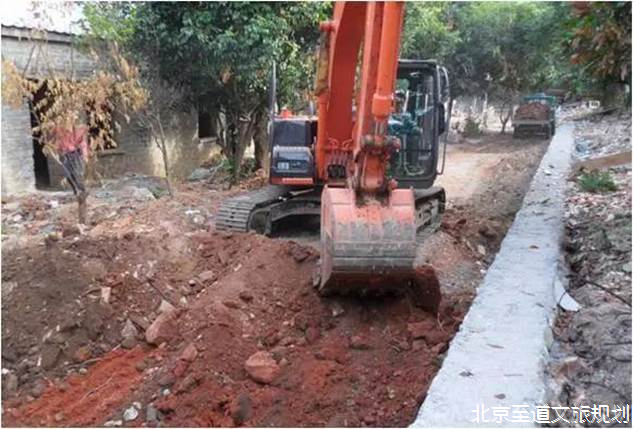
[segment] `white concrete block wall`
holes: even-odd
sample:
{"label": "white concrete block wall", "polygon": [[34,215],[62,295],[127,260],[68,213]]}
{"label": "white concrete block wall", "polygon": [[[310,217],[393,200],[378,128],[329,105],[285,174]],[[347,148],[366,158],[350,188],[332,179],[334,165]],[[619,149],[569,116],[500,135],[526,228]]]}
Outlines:
{"label": "white concrete block wall", "polygon": [[35,180],[32,138],[30,124],[30,113],[26,101],[20,109],[14,109],[2,103],[1,133],[2,137],[1,152],[2,157],[1,176],[1,191],[2,195],[16,194],[33,191],[35,187]]}

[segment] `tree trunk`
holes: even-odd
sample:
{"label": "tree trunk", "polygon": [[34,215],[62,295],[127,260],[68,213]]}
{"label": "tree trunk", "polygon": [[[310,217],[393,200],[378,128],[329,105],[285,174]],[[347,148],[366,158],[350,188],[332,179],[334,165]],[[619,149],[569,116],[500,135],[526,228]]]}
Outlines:
{"label": "tree trunk", "polygon": [[173,186],[172,186],[170,170],[171,170],[168,153],[167,147],[167,143],[165,133],[162,124],[160,116],[158,116],[158,127],[159,135],[155,136],[155,140],[158,147],[161,153],[163,163],[165,178],[166,185],[169,196],[173,196]]}
{"label": "tree trunk", "polygon": [[253,136],[255,157],[255,161],[256,169],[263,168],[268,176],[270,166],[269,147],[268,122],[268,118],[264,111],[258,115]]}
{"label": "tree trunk", "polygon": [[241,156],[239,153],[239,119],[233,114],[227,113],[226,116],[225,143],[225,153],[230,162],[231,166],[232,183],[235,184],[240,171]]}
{"label": "tree trunk", "polygon": [[226,140],[227,152],[232,165],[232,178],[233,184],[237,183],[240,177],[243,159],[246,148],[252,140],[255,129],[255,122],[256,116],[253,112],[248,116],[249,120],[242,120],[243,115],[238,112],[233,112],[227,115],[227,125]]}
{"label": "tree trunk", "polygon": [[482,117],[481,122],[482,120],[482,126],[484,130],[487,129],[488,111],[488,94],[486,91],[484,94],[484,98],[482,106]]}
{"label": "tree trunk", "polygon": [[165,181],[168,193],[171,196],[173,196],[173,188],[171,179],[170,168],[168,153],[166,146],[166,142],[163,140],[161,140],[160,149],[164,167]]}
{"label": "tree trunk", "polygon": [[[512,114],[512,102],[509,103],[505,102],[501,106],[499,114],[499,118],[502,124],[501,134],[505,134],[506,126]],[[507,107],[507,114],[505,114],[506,110]]]}

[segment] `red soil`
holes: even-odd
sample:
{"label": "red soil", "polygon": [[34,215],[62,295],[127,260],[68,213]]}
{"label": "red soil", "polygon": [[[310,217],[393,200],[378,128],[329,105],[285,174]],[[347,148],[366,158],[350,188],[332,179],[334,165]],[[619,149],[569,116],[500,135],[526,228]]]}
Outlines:
{"label": "red soil", "polygon": [[[449,296],[444,299],[437,317],[415,307],[404,297],[361,298],[319,297],[311,286],[311,278],[318,256],[315,251],[292,242],[274,240],[250,234],[199,233],[189,237],[186,248],[187,260],[182,272],[168,260],[169,272],[157,271],[154,281],[182,281],[206,270],[213,270],[218,280],[202,289],[177,319],[170,340],[159,350],[146,346],[128,352],[112,351],[82,376],[74,375],[68,378],[66,391],[51,385],[42,396],[31,402],[11,404],[5,415],[5,423],[16,425],[76,426],[101,425],[108,419],[120,420],[122,411],[137,400],[145,407],[151,402],[162,414],[161,424],[172,426],[293,426],[352,425],[405,426],[411,422],[440,363],[441,356],[460,323],[469,301]],[[281,375],[269,385],[254,382],[246,373],[243,363],[258,350],[270,351],[281,368]],[[143,294],[139,282],[129,282],[116,286],[116,300],[138,308],[148,307],[139,301],[151,299]],[[198,353],[191,365],[178,358],[188,344],[194,344]],[[422,333],[411,333],[412,323],[421,323]],[[137,370],[136,364],[142,361],[148,366],[142,373]],[[140,425],[146,414],[141,410],[140,417],[131,423]],[[240,400],[248,405],[240,409]]]}

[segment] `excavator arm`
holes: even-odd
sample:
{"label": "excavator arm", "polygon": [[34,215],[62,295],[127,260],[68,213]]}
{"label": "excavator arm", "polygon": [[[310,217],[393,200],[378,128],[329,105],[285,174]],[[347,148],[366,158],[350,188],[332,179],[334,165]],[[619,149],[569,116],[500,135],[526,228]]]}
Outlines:
{"label": "excavator arm", "polygon": [[[322,39],[316,88],[319,109],[316,151],[316,173],[320,181],[326,183],[321,198],[321,262],[317,286],[324,295],[331,292],[383,291],[395,289],[418,288],[418,295],[431,310],[439,306],[439,284],[433,274],[430,282],[428,272],[421,276],[414,267],[417,247],[416,236],[416,209],[413,189],[397,189],[397,182],[387,176],[390,156],[399,149],[399,140],[387,134],[389,117],[392,109],[404,8],[403,2],[335,2],[333,20],[321,24]],[[357,82],[357,71],[360,67],[360,76]]]}

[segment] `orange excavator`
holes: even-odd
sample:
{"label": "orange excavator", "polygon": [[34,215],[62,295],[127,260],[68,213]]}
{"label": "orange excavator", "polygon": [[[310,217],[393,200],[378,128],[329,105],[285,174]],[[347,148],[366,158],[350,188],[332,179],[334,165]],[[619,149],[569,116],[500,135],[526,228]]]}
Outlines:
{"label": "orange excavator", "polygon": [[444,101],[447,97],[448,77],[445,69],[432,61],[398,60],[404,8],[403,2],[335,2],[333,20],[322,23],[315,93],[317,97],[318,116],[294,116],[286,112],[272,118],[270,134],[271,156],[270,186],[226,200],[220,208],[216,222],[217,229],[270,233],[275,223],[290,216],[321,215],[321,257],[315,284],[320,293],[379,292],[398,290],[409,292],[418,304],[435,312],[440,302],[439,283],[432,268],[426,266],[416,267],[414,263],[419,242],[438,226],[445,200],[444,189],[432,186],[438,171],[439,136],[446,130]]}

